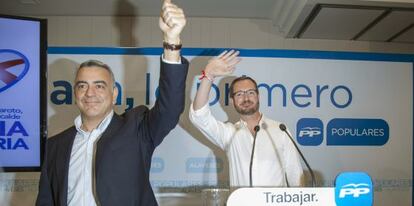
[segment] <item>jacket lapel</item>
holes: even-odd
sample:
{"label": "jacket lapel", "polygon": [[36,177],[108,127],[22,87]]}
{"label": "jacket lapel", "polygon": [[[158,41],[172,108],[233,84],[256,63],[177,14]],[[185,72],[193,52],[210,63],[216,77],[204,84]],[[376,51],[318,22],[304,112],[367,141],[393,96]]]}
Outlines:
{"label": "jacket lapel", "polygon": [[58,177],[59,185],[59,191],[61,191],[59,195],[60,205],[67,205],[68,175],[69,167],[71,152],[74,140],[76,135],[76,131],[75,127],[71,127],[63,137],[58,144],[58,151],[57,156],[58,154],[56,165],[58,172],[56,173]]}
{"label": "jacket lapel", "polygon": [[115,138],[117,131],[121,128],[122,124],[122,119],[118,114],[114,113],[113,117],[108,127],[104,132],[101,137],[98,141],[97,144],[95,160],[95,178],[97,178],[99,173],[99,169],[102,161],[102,157],[104,152],[104,150],[108,148],[108,141],[109,143],[112,138]]}

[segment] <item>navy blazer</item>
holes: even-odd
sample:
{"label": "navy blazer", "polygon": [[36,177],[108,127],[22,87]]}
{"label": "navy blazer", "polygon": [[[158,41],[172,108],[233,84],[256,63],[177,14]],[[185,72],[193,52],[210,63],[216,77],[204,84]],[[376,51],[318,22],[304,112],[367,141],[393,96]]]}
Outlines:
{"label": "navy blazer", "polygon": [[[185,86],[189,63],[182,57],[183,64],[168,64],[161,61],[159,85],[159,96],[153,108],[149,109],[144,106],[139,106],[126,112],[122,116],[115,114],[107,128],[102,135],[97,144],[95,161],[96,195],[100,206],[149,206],[158,205],[149,181],[150,169],[153,152],[169,132],[175,127],[184,108],[185,96]],[[68,173],[70,157],[73,143],[77,132],[73,126],[57,135],[48,139],[46,145],[46,150],[39,185],[39,191],[36,203],[37,206],[67,206]]]}

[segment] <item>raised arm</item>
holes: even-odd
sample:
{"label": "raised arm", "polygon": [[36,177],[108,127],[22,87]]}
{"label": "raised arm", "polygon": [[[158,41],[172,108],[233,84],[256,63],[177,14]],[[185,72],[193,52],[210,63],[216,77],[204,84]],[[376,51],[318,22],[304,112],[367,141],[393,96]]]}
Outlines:
{"label": "raised arm", "polygon": [[154,148],[160,144],[164,138],[177,124],[181,113],[183,112],[185,104],[185,86],[189,63],[186,59],[180,56],[180,51],[181,47],[180,42],[180,34],[186,22],[182,9],[170,2],[170,0],[165,0],[163,4],[159,24],[161,29],[164,33],[164,52],[161,63],[159,82],[158,96],[154,106],[145,117],[144,125],[150,135],[146,135],[151,142]]}
{"label": "raised arm", "polygon": [[229,137],[231,137],[234,129],[232,124],[226,124],[220,121],[216,120],[209,110],[208,103],[209,94],[213,82],[215,77],[222,76],[230,74],[234,71],[236,64],[241,60],[237,57],[239,53],[233,50],[229,52],[225,51],[217,57],[210,60],[205,69],[201,81],[201,83],[197,91],[196,96],[190,109],[189,116],[191,122],[212,142],[216,145],[225,150]]}
{"label": "raised arm", "polygon": [[180,51],[182,44],[181,45],[180,35],[186,23],[186,19],[183,10],[176,5],[170,2],[172,0],[164,0],[162,7],[161,14],[159,20],[159,24],[160,28],[163,32],[164,59],[170,62],[180,62]]}

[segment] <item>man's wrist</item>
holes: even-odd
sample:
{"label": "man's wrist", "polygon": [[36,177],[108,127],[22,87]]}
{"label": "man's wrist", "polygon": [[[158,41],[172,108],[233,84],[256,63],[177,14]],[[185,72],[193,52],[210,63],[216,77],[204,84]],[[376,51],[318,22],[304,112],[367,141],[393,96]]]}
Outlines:
{"label": "man's wrist", "polygon": [[164,35],[163,43],[164,53],[164,60],[166,60],[172,62],[179,62],[181,58],[180,59],[181,41],[179,37],[180,36],[169,36],[165,34]]}
{"label": "man's wrist", "polygon": [[180,37],[169,37],[165,35],[164,36],[163,41],[169,44],[181,44],[181,42]]}
{"label": "man's wrist", "polygon": [[163,48],[169,50],[174,51],[181,50],[182,46],[182,44],[181,43],[177,44],[174,44],[167,42],[164,41],[163,44]]}
{"label": "man's wrist", "polygon": [[210,74],[204,70],[203,69],[201,76],[200,75],[199,80],[201,80],[206,79],[212,83],[214,82],[214,78],[216,78]]}

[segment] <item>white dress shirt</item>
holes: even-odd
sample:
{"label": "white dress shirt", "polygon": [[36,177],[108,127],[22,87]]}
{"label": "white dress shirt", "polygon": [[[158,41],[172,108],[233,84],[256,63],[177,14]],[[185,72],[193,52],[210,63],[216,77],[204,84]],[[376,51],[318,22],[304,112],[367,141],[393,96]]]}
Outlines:
{"label": "white dress shirt", "polygon": [[97,202],[94,196],[94,168],[95,162],[96,144],[99,139],[108,126],[113,116],[114,112],[112,110],[102,121],[98,126],[90,132],[83,131],[81,128],[82,124],[81,116],[79,115],[74,121],[77,132],[72,148],[69,165],[68,182],[68,198],[67,200],[68,206],[96,206]]}
{"label": "white dress shirt", "polygon": [[[259,123],[260,129],[257,135],[252,171],[252,182],[253,186],[277,186],[286,187],[288,183],[290,186],[300,186],[303,172],[298,154],[288,136],[278,128],[280,123],[262,116]],[[249,175],[250,161],[253,143],[253,136],[247,127],[247,123],[241,120],[236,123],[225,123],[217,120],[212,116],[208,103],[200,109],[194,112],[193,105],[190,106],[190,112],[189,117],[192,122],[210,141],[225,151],[229,160],[230,186],[235,187],[244,187],[250,185]]]}

